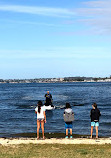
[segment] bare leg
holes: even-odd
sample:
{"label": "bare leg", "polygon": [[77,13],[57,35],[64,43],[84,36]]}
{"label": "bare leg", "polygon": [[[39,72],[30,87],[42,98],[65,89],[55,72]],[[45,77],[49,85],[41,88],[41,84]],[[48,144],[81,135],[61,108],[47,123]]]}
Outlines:
{"label": "bare leg", "polygon": [[37,120],[37,139],[39,139],[39,132],[40,126],[40,122],[41,121]]}
{"label": "bare leg", "polygon": [[72,135],[72,129],[70,127],[70,135]]}
{"label": "bare leg", "polygon": [[98,138],[98,126],[95,127],[96,131],[96,138]]}
{"label": "bare leg", "polygon": [[93,130],[93,126],[91,126],[91,137],[92,139]]}
{"label": "bare leg", "polygon": [[68,136],[68,129],[66,129],[66,136]]}
{"label": "bare leg", "polygon": [[41,121],[41,126],[42,130],[43,140],[45,138],[44,135],[44,120]]}

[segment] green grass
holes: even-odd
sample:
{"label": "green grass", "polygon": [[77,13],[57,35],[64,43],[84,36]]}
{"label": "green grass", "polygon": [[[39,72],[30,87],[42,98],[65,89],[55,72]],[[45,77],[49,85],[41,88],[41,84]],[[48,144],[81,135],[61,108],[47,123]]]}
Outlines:
{"label": "green grass", "polygon": [[52,144],[30,144],[26,145],[22,144],[22,145],[4,146],[0,145],[0,158],[111,158],[111,144],[101,145],[70,145]]}

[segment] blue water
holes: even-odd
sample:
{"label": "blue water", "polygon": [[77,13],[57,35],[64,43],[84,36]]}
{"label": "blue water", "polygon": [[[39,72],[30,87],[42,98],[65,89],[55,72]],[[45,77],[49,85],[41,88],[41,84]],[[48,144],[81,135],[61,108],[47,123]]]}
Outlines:
{"label": "blue water", "polygon": [[[56,107],[56,109],[52,111],[46,111],[47,118],[47,122],[45,125],[45,132],[59,132],[63,133],[65,130],[63,118],[64,107],[66,102],[70,102],[75,115],[75,120],[73,124],[73,134],[79,134],[90,135],[90,111],[92,107],[92,103],[95,102],[97,103],[102,115],[100,118],[100,122],[99,133],[100,136],[111,136],[111,83],[33,83],[29,84],[0,84],[0,137],[11,136],[12,134],[23,133],[36,133],[36,115],[34,110],[36,106],[38,100],[45,101],[44,95],[48,89],[50,91],[53,97],[53,103]],[[95,135],[95,130],[94,133]]]}

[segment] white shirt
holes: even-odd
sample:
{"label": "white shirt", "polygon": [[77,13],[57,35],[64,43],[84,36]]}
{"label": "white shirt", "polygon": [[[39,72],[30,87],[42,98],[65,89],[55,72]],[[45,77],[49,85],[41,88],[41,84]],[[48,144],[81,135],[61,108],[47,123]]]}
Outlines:
{"label": "white shirt", "polygon": [[73,112],[71,108],[67,108],[66,110],[65,108],[65,112],[69,113]]}
{"label": "white shirt", "polygon": [[44,119],[44,114],[45,108],[42,106],[40,110],[40,114],[38,111],[38,107],[35,108],[35,110],[37,113],[37,119]]}

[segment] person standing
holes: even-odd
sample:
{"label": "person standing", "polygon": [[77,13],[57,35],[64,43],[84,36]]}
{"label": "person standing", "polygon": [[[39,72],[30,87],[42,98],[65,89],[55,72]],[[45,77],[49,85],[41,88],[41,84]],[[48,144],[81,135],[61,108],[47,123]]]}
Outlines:
{"label": "person standing", "polygon": [[43,139],[45,139],[44,132],[44,123],[46,123],[46,119],[45,108],[43,106],[42,101],[38,101],[38,102],[37,106],[38,105],[35,109],[35,113],[37,114],[37,139],[39,139],[39,135],[40,123],[41,125],[42,133]]}
{"label": "person standing", "polygon": [[64,115],[65,127],[66,137],[64,138],[68,138],[68,130],[70,130],[70,138],[72,138],[72,123],[74,120],[74,114],[69,103],[66,103],[66,108],[64,112],[64,113],[63,117]]}
{"label": "person standing", "polygon": [[90,112],[91,124],[91,139],[92,137],[93,132],[93,128],[95,125],[96,133],[96,138],[98,138],[98,132],[99,122],[99,118],[101,115],[100,111],[97,107],[97,105],[95,102],[92,106],[92,108]]}
{"label": "person standing", "polygon": [[52,105],[52,96],[49,92],[48,90],[47,93],[45,95],[46,100],[45,101],[45,105],[47,106]]}

